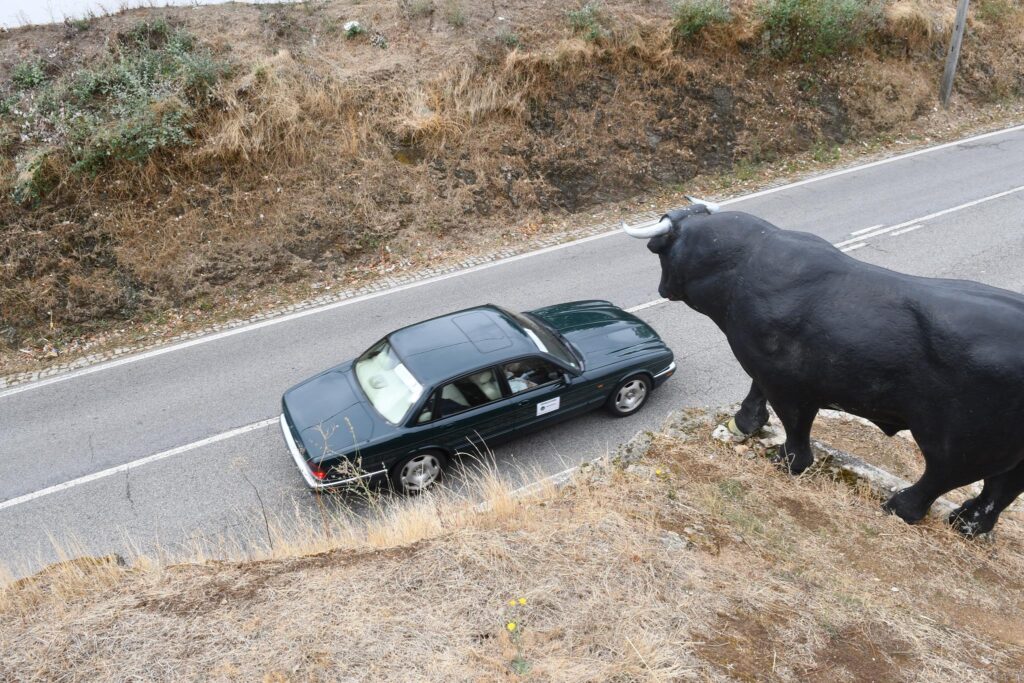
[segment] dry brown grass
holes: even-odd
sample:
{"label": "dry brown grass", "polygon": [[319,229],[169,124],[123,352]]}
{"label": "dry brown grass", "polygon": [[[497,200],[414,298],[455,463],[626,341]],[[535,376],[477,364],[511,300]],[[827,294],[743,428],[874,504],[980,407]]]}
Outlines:
{"label": "dry brown grass", "polygon": [[[774,62],[762,56],[753,0],[734,3],[734,20],[683,46],[673,39],[671,5],[625,0],[602,3],[609,33],[593,43],[573,33],[563,7],[522,1],[466,4],[461,28],[390,2],[351,3],[339,1],[292,6],[229,5],[135,11],[96,20],[72,41],[62,27],[23,29],[0,37],[0,78],[25,59],[43,55],[54,74],[74,70],[103,54],[105,41],[144,18],[167,17],[199,37],[218,57],[235,65],[198,121],[191,146],[153,156],[146,164],[116,163],[96,177],[70,175],[60,154],[47,161],[60,185],[36,207],[15,204],[6,192],[0,198],[0,313],[1,363],[9,361],[16,346],[56,349],[115,322],[214,307],[256,293],[270,298],[283,282],[344,281],[390,254],[397,269],[410,262],[430,263],[471,243],[513,241],[519,226],[536,225],[674,186],[742,164],[771,162],[815,148],[902,130],[932,108],[950,7],[939,0],[900,0],[890,5],[886,29],[864,49],[824,63]],[[1024,63],[1024,13],[992,4],[984,21],[976,18],[958,82],[958,101],[979,104],[1019,97]],[[26,151],[15,130],[0,133],[0,175],[12,182]],[[362,19],[369,33],[349,41],[340,27],[353,16]],[[514,50],[501,41],[502,31],[515,31],[521,41]],[[388,40],[387,50],[374,46],[368,36],[379,33]]]}
{"label": "dry brown grass", "polygon": [[[995,543],[965,542],[936,521],[913,527],[878,512],[877,501],[821,474],[791,479],[762,459],[749,459],[707,438],[714,421],[708,414],[692,410],[654,441],[643,461],[587,468],[569,487],[516,498],[493,476],[483,483],[482,506],[447,496],[417,498],[356,529],[279,548],[270,559],[127,569],[103,565],[93,573],[66,565],[0,593],[0,674],[15,680],[186,680],[602,680],[711,680],[880,681],[1018,680],[1024,656],[1019,617],[1024,600],[1024,527],[1016,513],[1003,520]],[[829,435],[870,458],[877,430],[851,422],[823,424]],[[888,440],[889,462],[903,462],[914,453],[910,441]]]}
{"label": "dry brown grass", "polygon": [[955,8],[947,3],[942,3],[931,0],[898,0],[885,7],[886,30],[893,38],[904,41],[910,50],[926,50],[934,46],[937,41],[941,42],[947,40],[955,17]]}

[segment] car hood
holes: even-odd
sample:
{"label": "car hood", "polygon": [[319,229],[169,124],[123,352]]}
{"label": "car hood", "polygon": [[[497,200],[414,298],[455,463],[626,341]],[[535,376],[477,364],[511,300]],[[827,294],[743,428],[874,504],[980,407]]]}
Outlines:
{"label": "car hood", "polygon": [[652,328],[635,316],[606,301],[579,301],[548,307],[529,312],[540,318],[566,338],[584,357],[587,367],[596,368],[636,355],[666,347]]}
{"label": "car hood", "polygon": [[307,458],[316,461],[329,457],[350,453],[371,438],[378,427],[379,420],[375,418],[372,408],[366,404],[361,392],[355,387],[350,363],[346,363],[314,377],[287,391],[282,398],[286,414],[307,453]]}

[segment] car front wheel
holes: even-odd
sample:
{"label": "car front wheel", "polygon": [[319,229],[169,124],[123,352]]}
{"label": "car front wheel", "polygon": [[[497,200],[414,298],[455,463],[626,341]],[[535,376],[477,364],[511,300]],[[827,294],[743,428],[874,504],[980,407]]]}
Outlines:
{"label": "car front wheel", "polygon": [[637,374],[628,377],[619,384],[609,397],[606,407],[613,416],[624,417],[636,413],[647,401],[652,389],[651,381],[645,374]]}
{"label": "car front wheel", "polygon": [[447,459],[444,454],[438,451],[427,451],[414,454],[395,465],[391,473],[391,482],[394,489],[399,492],[406,494],[416,494],[424,491],[437,482],[440,478],[447,463]]}

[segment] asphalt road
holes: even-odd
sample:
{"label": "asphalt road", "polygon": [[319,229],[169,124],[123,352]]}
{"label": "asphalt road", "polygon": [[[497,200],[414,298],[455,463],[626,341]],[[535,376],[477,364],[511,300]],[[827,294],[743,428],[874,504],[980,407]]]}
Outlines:
{"label": "asphalt road", "polygon": [[[641,242],[616,233],[411,287],[407,287],[157,353],[150,353],[0,392],[0,561],[19,574],[58,558],[53,544],[93,553],[159,550],[173,554],[194,543],[227,538],[261,538],[264,533],[262,509],[279,518],[318,510],[286,451],[276,422],[282,390],[312,374],[357,354],[391,330],[430,316],[489,301],[520,310],[572,299],[605,298],[627,308],[657,301],[658,263]],[[752,212],[783,227],[814,232],[868,262],[914,274],[972,279],[1024,292],[1024,126],[1007,131],[729,201],[729,208]],[[596,413],[509,444],[494,454],[501,465],[550,474],[607,451],[639,430],[656,426],[674,407],[731,403],[742,399],[749,382],[716,327],[681,304],[660,303],[639,311],[675,350],[679,370],[641,414],[621,421]]]}

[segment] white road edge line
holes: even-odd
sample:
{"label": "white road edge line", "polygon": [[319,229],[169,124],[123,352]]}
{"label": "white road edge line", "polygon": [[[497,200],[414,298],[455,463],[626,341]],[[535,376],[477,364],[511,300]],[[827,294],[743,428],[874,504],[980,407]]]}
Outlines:
{"label": "white road edge line", "polygon": [[860,242],[840,249],[840,251],[847,253],[867,246],[867,242]]}
{"label": "white road edge line", "polygon": [[[438,276],[280,316],[139,353],[85,367],[0,391],[1,398],[112,368],[228,337],[365,301],[378,297],[403,291],[514,262],[528,257],[537,256],[621,233],[617,228],[611,231],[521,254]],[[922,155],[996,136],[1024,130],[1024,124],[1015,126],[970,137],[843,169],[722,201],[718,204],[723,206],[760,197],[816,182]]]}
{"label": "white road edge line", "polygon": [[271,418],[257,422],[188,444],[171,449],[114,467],[110,468],[4,501],[0,503],[0,510],[8,508],[61,491],[94,481],[160,460],[235,437],[268,426],[278,424],[280,418],[276,416]]}
{"label": "white road edge line", "polygon": [[922,223],[937,217],[975,206],[979,204],[997,199],[1024,190],[1024,185],[974,200],[901,223],[872,232],[864,234],[859,237],[843,241],[833,245],[840,248],[850,244],[874,237],[894,232],[902,228],[918,223]]}

